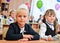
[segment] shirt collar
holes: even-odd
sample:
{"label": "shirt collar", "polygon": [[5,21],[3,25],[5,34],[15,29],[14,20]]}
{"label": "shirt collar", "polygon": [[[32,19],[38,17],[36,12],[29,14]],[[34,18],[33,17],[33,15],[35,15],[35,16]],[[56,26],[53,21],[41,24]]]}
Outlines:
{"label": "shirt collar", "polygon": [[54,26],[54,23],[50,23],[46,21],[47,24],[53,26]]}

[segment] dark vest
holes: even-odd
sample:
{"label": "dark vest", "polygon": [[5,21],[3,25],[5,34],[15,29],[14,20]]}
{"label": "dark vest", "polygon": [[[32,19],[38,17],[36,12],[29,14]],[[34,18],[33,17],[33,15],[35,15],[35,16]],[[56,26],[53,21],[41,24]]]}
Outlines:
{"label": "dark vest", "polygon": [[45,23],[46,25],[47,31],[46,29],[45,35],[48,35],[46,36],[51,35],[52,37],[56,35],[55,33],[55,29],[53,30],[49,27],[47,23]]}

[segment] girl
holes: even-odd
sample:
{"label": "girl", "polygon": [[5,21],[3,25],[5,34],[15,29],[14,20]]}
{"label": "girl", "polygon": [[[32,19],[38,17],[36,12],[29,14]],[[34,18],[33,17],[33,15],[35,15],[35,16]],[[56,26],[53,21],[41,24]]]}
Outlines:
{"label": "girl", "polygon": [[[20,40],[18,39],[27,41],[30,40],[39,40],[39,36],[31,27],[31,26],[26,23],[28,19],[28,14],[29,12],[27,6],[24,4],[22,4],[20,8],[17,10],[16,21],[15,23],[10,24],[9,28],[6,35],[6,39],[9,40]],[[26,8],[27,8],[27,9],[26,10]]]}
{"label": "girl", "polygon": [[51,40],[55,40],[56,39],[55,35],[56,37],[56,30],[58,26],[56,18],[56,15],[53,9],[48,9],[45,14],[43,19],[43,23],[41,25],[39,34],[41,37],[43,39],[51,41]]}
{"label": "girl", "polygon": [[16,16],[15,12],[16,13],[13,9],[12,11],[11,9],[10,14],[8,18],[6,23],[9,24],[13,23],[14,21],[15,23],[15,14]]}

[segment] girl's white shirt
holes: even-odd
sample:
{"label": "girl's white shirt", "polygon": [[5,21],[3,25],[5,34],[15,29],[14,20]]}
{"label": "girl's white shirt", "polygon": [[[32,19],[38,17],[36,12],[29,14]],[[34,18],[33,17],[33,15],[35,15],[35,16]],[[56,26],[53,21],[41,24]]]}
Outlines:
{"label": "girl's white shirt", "polygon": [[11,17],[10,17],[8,18],[7,19],[6,24],[10,24],[16,21]]}
{"label": "girl's white shirt", "polygon": [[[46,37],[45,33],[47,29],[46,25],[47,24],[43,23],[40,25],[40,29],[39,32],[40,38],[44,38],[45,39],[49,37],[51,37],[51,35],[47,36]],[[54,30],[54,26],[52,25],[50,25],[48,24],[51,29]]]}

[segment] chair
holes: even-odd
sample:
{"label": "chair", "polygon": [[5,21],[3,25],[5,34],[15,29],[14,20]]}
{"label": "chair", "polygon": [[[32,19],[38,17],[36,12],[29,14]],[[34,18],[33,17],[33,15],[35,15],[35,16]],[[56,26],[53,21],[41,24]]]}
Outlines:
{"label": "chair", "polygon": [[3,29],[0,29],[0,40],[2,40]]}
{"label": "chair", "polygon": [[6,36],[6,34],[9,27],[9,25],[3,25],[3,40]]}
{"label": "chair", "polygon": [[39,24],[37,23],[32,23],[32,27],[35,32],[39,33]]}

